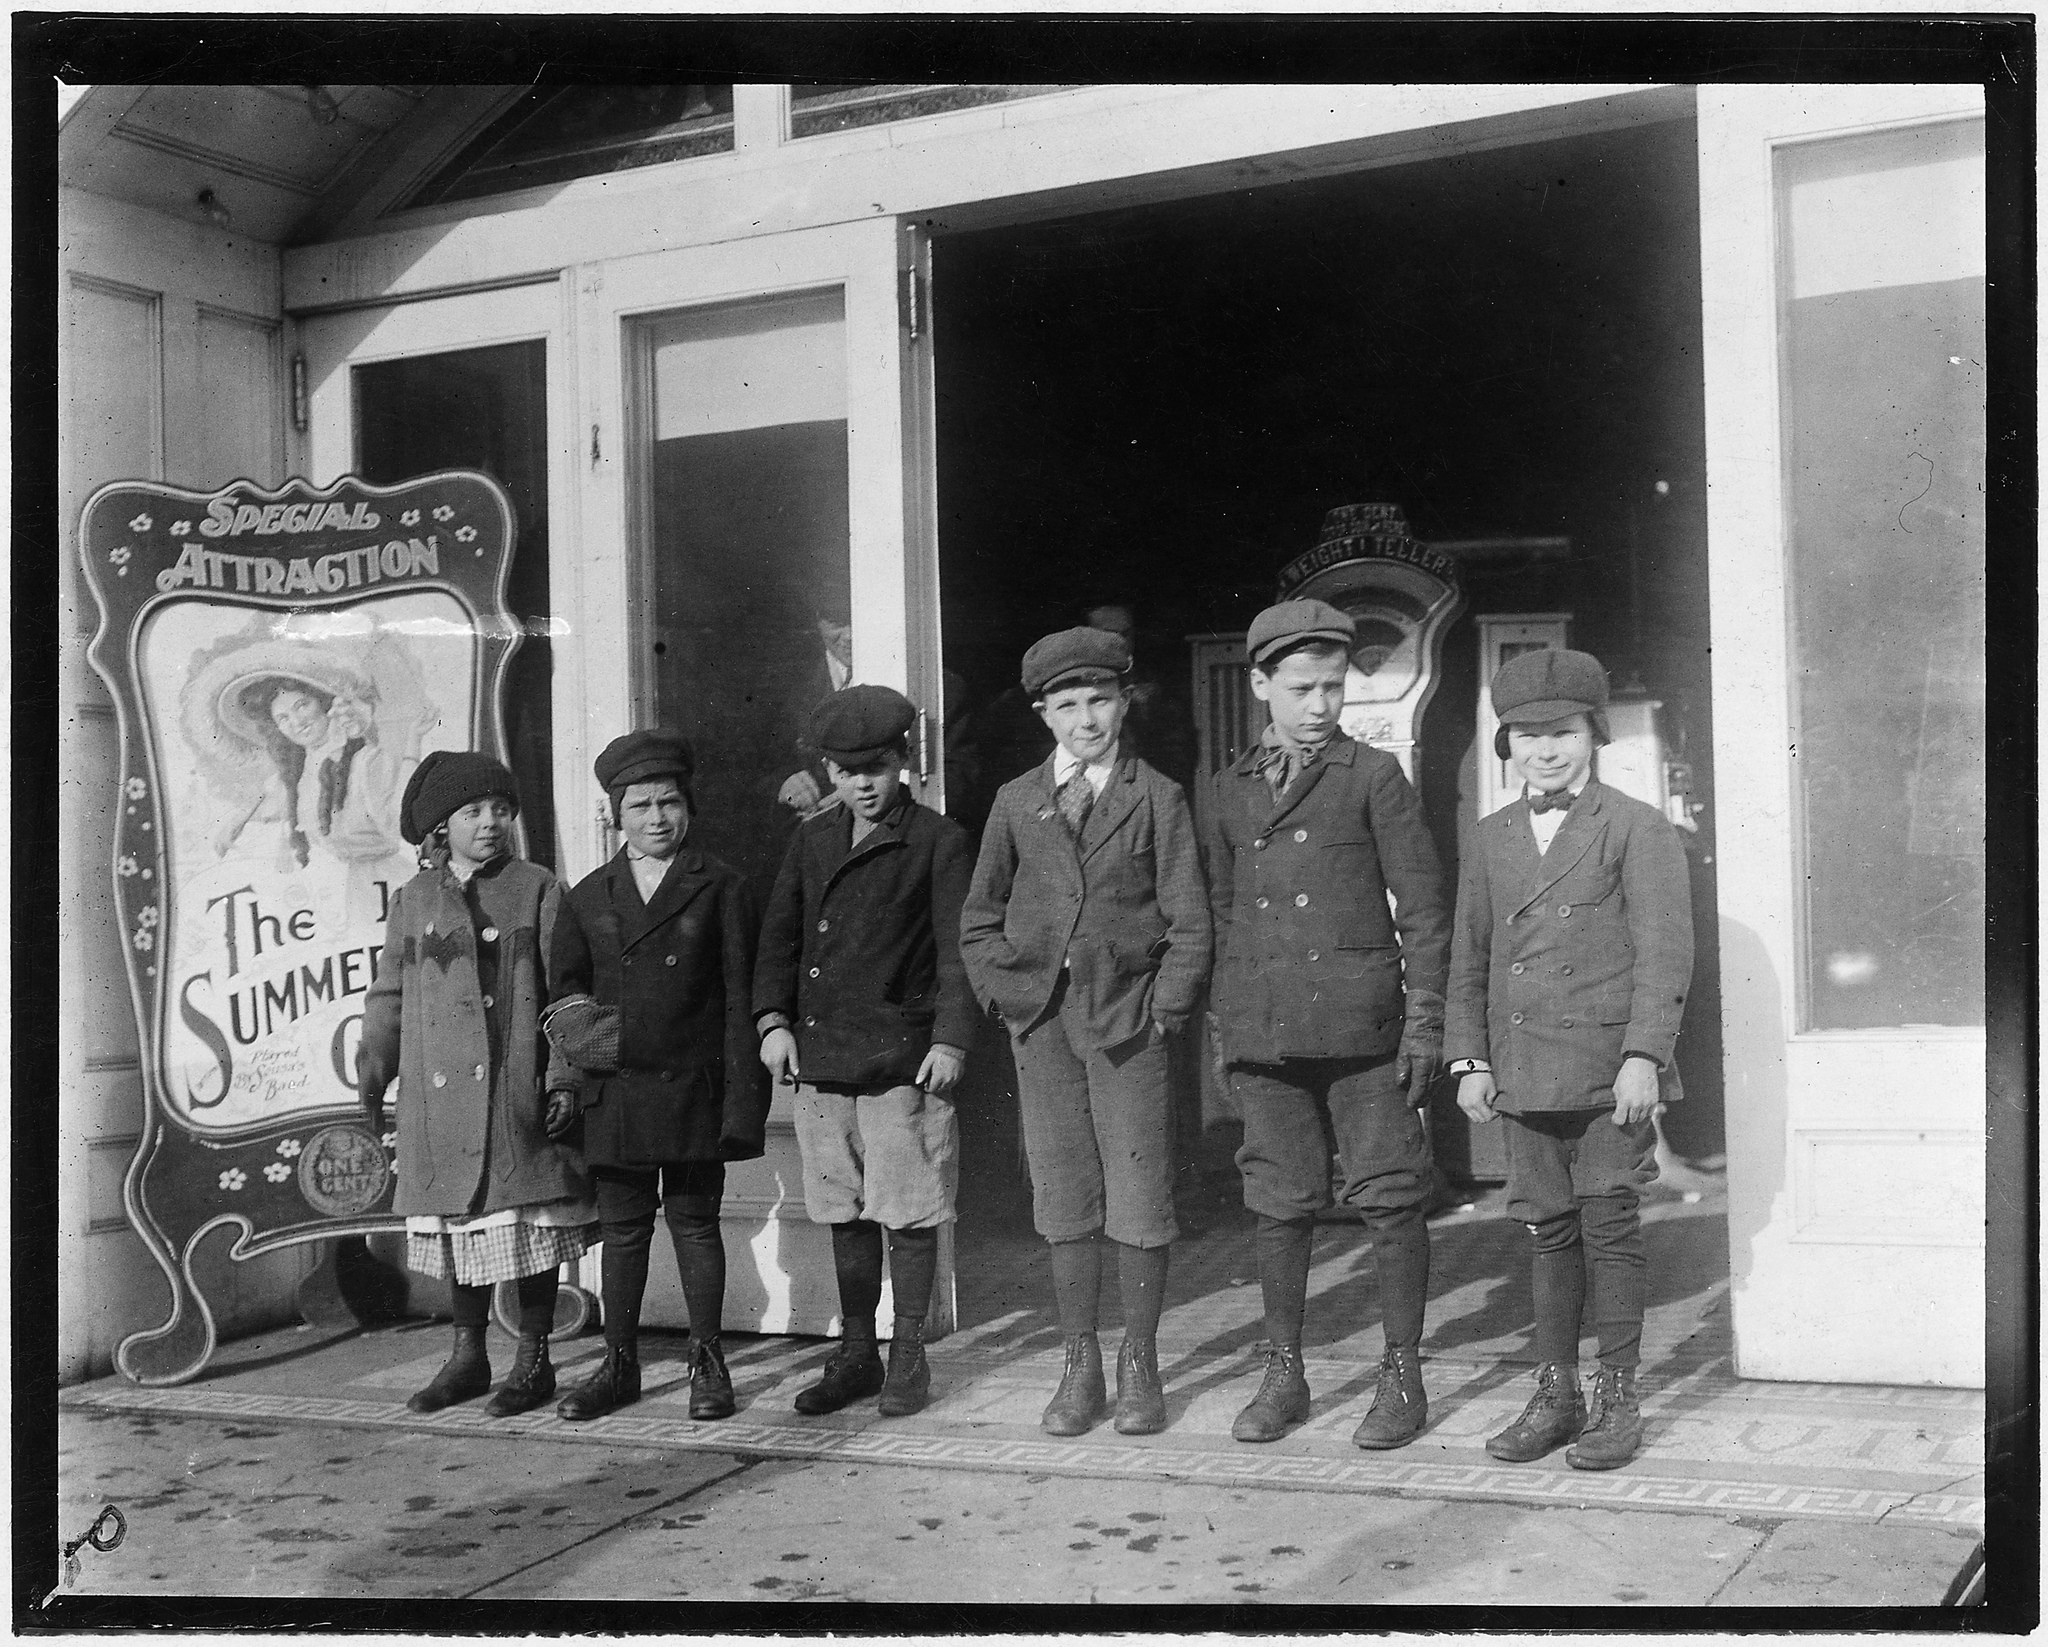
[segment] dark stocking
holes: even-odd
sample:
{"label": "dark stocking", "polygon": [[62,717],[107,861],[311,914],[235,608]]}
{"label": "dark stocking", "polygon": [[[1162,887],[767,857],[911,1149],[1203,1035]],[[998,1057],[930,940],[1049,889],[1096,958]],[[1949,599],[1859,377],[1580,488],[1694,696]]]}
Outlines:
{"label": "dark stocking", "polygon": [[1603,1367],[1634,1368],[1639,1364],[1644,1308],[1644,1242],[1635,1196],[1590,1197],[1580,1205],[1593,1327],[1597,1336],[1599,1361]]}
{"label": "dark stocking", "polygon": [[1535,1319],[1535,1351],[1538,1363],[1556,1363],[1576,1371],[1585,1287],[1585,1276],[1578,1214],[1568,1213],[1533,1227],[1535,1246],[1532,1265],[1532,1288]]}
{"label": "dark stocking", "polygon": [[1062,1335],[1092,1334],[1097,1330],[1102,1268],[1101,1244],[1093,1233],[1078,1240],[1050,1243],[1058,1319]]}
{"label": "dark stocking", "polygon": [[1156,1339],[1169,1263],[1170,1247],[1142,1248],[1118,1243],[1119,1282],[1126,1343],[1149,1343]]}
{"label": "dark stocking", "polygon": [[1313,1232],[1313,1218],[1281,1220],[1262,1213],[1257,1215],[1255,1248],[1263,1295],[1267,1339],[1275,1347],[1299,1346],[1302,1341]]}
{"label": "dark stocking", "polygon": [[888,1231],[889,1262],[895,1316],[923,1321],[929,1312],[936,1273],[939,1230],[934,1226],[914,1229],[892,1229]]}
{"label": "dark stocking", "polygon": [[519,1308],[519,1330],[522,1337],[545,1339],[553,1330],[559,1282],[559,1270],[548,1270],[519,1278],[517,1285]]}
{"label": "dark stocking", "polygon": [[451,1282],[453,1321],[456,1327],[484,1328],[488,1325],[492,1288],[490,1284],[471,1285],[459,1282]]}
{"label": "dark stocking", "polygon": [[726,1262],[719,1215],[682,1212],[671,1204],[666,1214],[674,1247],[692,1335],[704,1341],[717,1337],[721,1330],[726,1277]]}
{"label": "dark stocking", "polygon": [[1422,1336],[1430,1267],[1430,1240],[1422,1206],[1418,1204],[1375,1226],[1373,1233],[1385,1340],[1388,1347],[1418,1347]]}
{"label": "dark stocking", "polygon": [[883,1233],[880,1225],[868,1220],[855,1220],[832,1225],[833,1251],[845,1338],[875,1339],[875,1317],[880,1301],[883,1266]]}

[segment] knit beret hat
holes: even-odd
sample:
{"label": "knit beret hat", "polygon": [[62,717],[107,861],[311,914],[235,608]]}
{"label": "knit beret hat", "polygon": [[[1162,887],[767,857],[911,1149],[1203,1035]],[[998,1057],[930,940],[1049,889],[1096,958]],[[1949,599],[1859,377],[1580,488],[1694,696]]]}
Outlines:
{"label": "knit beret hat", "polygon": [[1133,658],[1128,642],[1117,633],[1086,627],[1076,627],[1052,633],[1035,642],[1024,656],[1021,673],[1024,690],[1035,699],[1057,686],[1118,680],[1132,668]]}
{"label": "knit beret hat", "polygon": [[410,777],[401,798],[400,833],[409,844],[417,845],[454,812],[474,800],[501,795],[517,810],[520,801],[515,777],[503,763],[481,752],[434,750],[424,755]]}

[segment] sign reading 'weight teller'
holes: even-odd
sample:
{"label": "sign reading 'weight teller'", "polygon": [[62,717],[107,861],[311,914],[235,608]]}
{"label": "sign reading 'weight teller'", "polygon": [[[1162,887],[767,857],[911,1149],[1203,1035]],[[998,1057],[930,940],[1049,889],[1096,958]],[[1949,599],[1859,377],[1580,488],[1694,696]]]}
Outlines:
{"label": "sign reading 'weight teller'", "polygon": [[404,784],[426,750],[478,748],[503,756],[499,684],[520,632],[503,603],[515,532],[510,500],[487,475],[451,470],[387,489],[348,478],[323,489],[297,479],[272,492],[241,481],[208,495],[148,482],[114,483],[89,499],[80,524],[84,569],[101,617],[88,654],[115,698],[123,740],[113,863],[115,901],[140,1033],[148,1118],[124,1185],[125,1208],[173,1289],[168,1320],[121,1343],[116,1365],[139,1382],[173,1382],[196,1374],[214,1349],[214,1324],[190,1257],[209,1230],[233,1227],[235,1260],[303,1241],[394,1228],[392,1136],[372,1134],[361,1121],[354,1085],[365,995],[378,974],[389,899],[418,866],[398,827]]}

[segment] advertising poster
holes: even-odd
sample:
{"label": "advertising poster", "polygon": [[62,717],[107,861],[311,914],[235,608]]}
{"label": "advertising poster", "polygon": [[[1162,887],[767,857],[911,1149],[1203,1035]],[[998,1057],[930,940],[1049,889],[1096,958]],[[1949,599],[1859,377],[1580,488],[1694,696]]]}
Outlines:
{"label": "advertising poster", "polygon": [[80,524],[83,565],[101,620],[88,654],[118,706],[122,754],[113,878],[142,1050],[147,1119],[123,1186],[126,1212],[171,1284],[170,1317],[120,1344],[116,1364],[138,1382],[173,1382],[196,1374],[214,1349],[214,1323],[189,1261],[196,1242],[219,1225],[235,1227],[234,1259],[309,1240],[395,1228],[393,1134],[373,1135],[361,1121],[354,1084],[365,995],[378,973],[389,899],[418,866],[399,830],[399,798],[426,750],[483,749],[504,758],[498,687],[519,633],[502,600],[515,534],[510,500],[487,475],[450,470],[386,489],[348,478],[321,489],[295,479],[274,492],[240,481],[208,495],[144,481],[110,484],[87,501]]}

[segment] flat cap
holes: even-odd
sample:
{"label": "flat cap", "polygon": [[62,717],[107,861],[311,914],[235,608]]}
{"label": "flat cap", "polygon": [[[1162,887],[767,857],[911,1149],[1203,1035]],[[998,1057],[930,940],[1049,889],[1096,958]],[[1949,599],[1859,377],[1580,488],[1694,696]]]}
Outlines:
{"label": "flat cap", "polygon": [[594,769],[598,783],[608,792],[623,786],[670,776],[687,785],[694,772],[694,755],[691,745],[682,735],[662,728],[633,730],[611,741],[595,760]]}
{"label": "flat cap", "polygon": [[1280,649],[1311,640],[1333,641],[1349,647],[1356,636],[1355,620],[1335,606],[1317,599],[1299,599],[1271,605],[1256,616],[1245,637],[1247,654],[1253,665],[1263,665],[1269,656]]}
{"label": "flat cap", "polygon": [[1033,644],[1024,656],[1021,673],[1024,690],[1035,699],[1057,686],[1117,682],[1131,669],[1133,660],[1129,643],[1118,633],[1078,626],[1050,634]]}
{"label": "flat cap", "polygon": [[1582,651],[1547,648],[1512,657],[1498,669],[1490,688],[1496,718],[1504,724],[1530,724],[1560,719],[1578,713],[1596,713],[1605,709],[1610,695],[1606,672],[1596,657]]}
{"label": "flat cap", "polygon": [[898,746],[916,722],[916,709],[908,699],[889,687],[873,684],[858,684],[844,688],[821,702],[811,713],[808,738],[810,746],[842,767],[856,767],[871,762]]}
{"label": "flat cap", "polygon": [[518,810],[519,802],[517,783],[510,770],[494,758],[481,752],[433,750],[424,755],[408,779],[400,803],[400,835],[409,844],[418,845],[455,811],[471,802],[491,796],[503,796]]}

